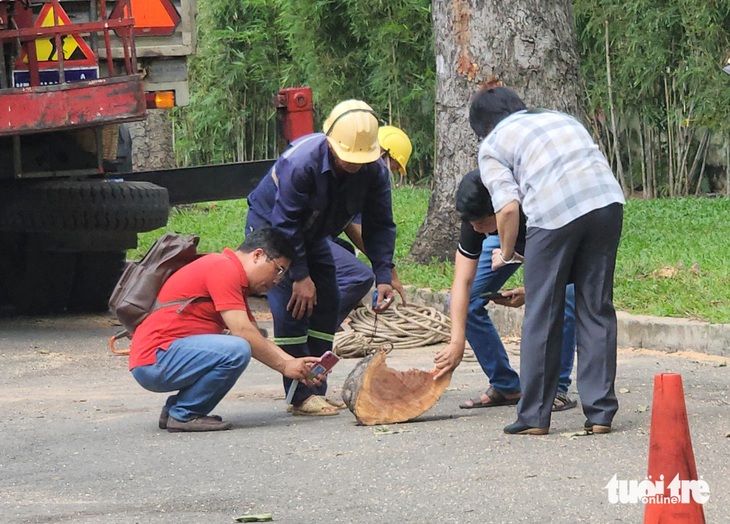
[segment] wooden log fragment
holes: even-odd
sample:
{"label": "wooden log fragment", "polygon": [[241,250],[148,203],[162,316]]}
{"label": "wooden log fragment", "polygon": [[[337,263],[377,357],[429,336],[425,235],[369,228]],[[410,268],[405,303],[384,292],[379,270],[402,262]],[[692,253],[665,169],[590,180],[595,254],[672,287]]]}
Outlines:
{"label": "wooden log fragment", "polygon": [[362,359],[344,381],[342,398],[356,418],[363,425],[385,424],[403,422],[419,416],[427,411],[438,401],[450,382],[451,377],[450,373],[434,381],[432,372],[413,369],[406,371],[395,370],[385,365],[386,353],[383,349]]}

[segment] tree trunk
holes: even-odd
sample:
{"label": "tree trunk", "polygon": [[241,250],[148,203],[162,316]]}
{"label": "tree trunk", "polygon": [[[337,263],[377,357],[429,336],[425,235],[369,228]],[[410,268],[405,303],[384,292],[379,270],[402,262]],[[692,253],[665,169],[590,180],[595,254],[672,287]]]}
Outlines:
{"label": "tree trunk", "polygon": [[148,111],[147,120],[127,124],[132,138],[132,162],[135,170],[151,170],[177,167],[173,148],[173,133],[172,124],[169,117],[169,111],[165,109],[153,109]]}
{"label": "tree trunk", "polygon": [[362,359],[345,380],[342,395],[344,402],[362,425],[388,424],[408,421],[423,414],[437,402],[450,382],[451,377],[450,373],[434,381],[432,373],[413,369],[406,371],[398,371],[388,367],[385,363],[386,355],[385,351],[380,351]]}
{"label": "tree trunk", "polygon": [[451,258],[455,251],[459,219],[454,208],[454,197],[458,183],[465,173],[477,167],[478,141],[468,124],[468,105],[479,84],[494,76],[498,77],[521,96],[528,106],[560,110],[582,118],[579,88],[579,63],[573,27],[572,7],[570,0],[514,0],[510,2],[499,0],[432,0],[432,9],[435,35],[436,67],[436,153],[433,192],[425,220],[411,249],[411,257],[418,262],[427,263],[434,257],[442,260]]}

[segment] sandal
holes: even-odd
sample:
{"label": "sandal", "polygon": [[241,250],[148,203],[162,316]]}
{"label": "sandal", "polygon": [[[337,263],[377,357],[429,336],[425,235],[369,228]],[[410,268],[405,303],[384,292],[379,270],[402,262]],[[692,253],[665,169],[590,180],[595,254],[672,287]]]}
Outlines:
{"label": "sandal", "polygon": [[312,395],[305,400],[300,406],[292,406],[292,414],[296,416],[331,416],[339,414],[339,410],[326,401],[325,397],[314,395]]}
{"label": "sandal", "polygon": [[324,397],[325,401],[330,405],[337,408],[339,410],[348,408],[347,407],[347,405],[341,400]]}
{"label": "sandal", "polygon": [[553,402],[552,411],[555,412],[562,411],[574,408],[577,406],[577,401],[570,398],[567,393],[558,392]]}
{"label": "sandal", "polygon": [[459,405],[459,408],[464,409],[485,408],[492,407],[516,405],[521,397],[521,393],[517,393],[515,397],[509,398],[491,385],[484,394],[488,397],[487,401],[482,400],[481,396],[473,399],[471,399],[464,403]]}
{"label": "sandal", "polygon": [[[347,405],[342,401],[337,400],[324,397],[326,402],[330,405],[337,408],[339,410],[348,408],[347,407]],[[287,412],[292,412],[293,408],[293,406],[292,405],[288,405],[286,409]]]}

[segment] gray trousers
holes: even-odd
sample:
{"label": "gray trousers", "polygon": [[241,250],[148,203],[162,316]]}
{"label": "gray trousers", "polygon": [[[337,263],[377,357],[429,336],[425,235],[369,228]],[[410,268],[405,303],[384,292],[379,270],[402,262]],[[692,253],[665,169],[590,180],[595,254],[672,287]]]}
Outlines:
{"label": "gray trousers", "polygon": [[619,407],[614,388],[617,354],[617,324],[613,301],[613,285],[616,256],[622,227],[623,205],[614,204],[593,211],[556,230],[528,228],[524,268],[524,281],[526,296],[520,353],[520,379],[523,396],[517,407],[518,420],[527,426],[544,428],[550,425],[552,403],[557,391],[561,359],[562,337],[566,285],[572,281],[575,285],[576,303],[577,385],[585,417],[593,424],[610,424]]}

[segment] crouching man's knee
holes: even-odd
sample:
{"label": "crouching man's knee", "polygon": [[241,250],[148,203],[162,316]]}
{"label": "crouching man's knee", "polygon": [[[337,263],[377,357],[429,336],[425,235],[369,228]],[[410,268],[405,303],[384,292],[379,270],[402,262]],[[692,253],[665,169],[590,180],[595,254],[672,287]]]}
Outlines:
{"label": "crouching man's knee", "polygon": [[230,354],[229,358],[230,366],[243,372],[248,366],[251,360],[251,346],[245,339],[238,339],[235,345],[234,343],[230,349]]}

